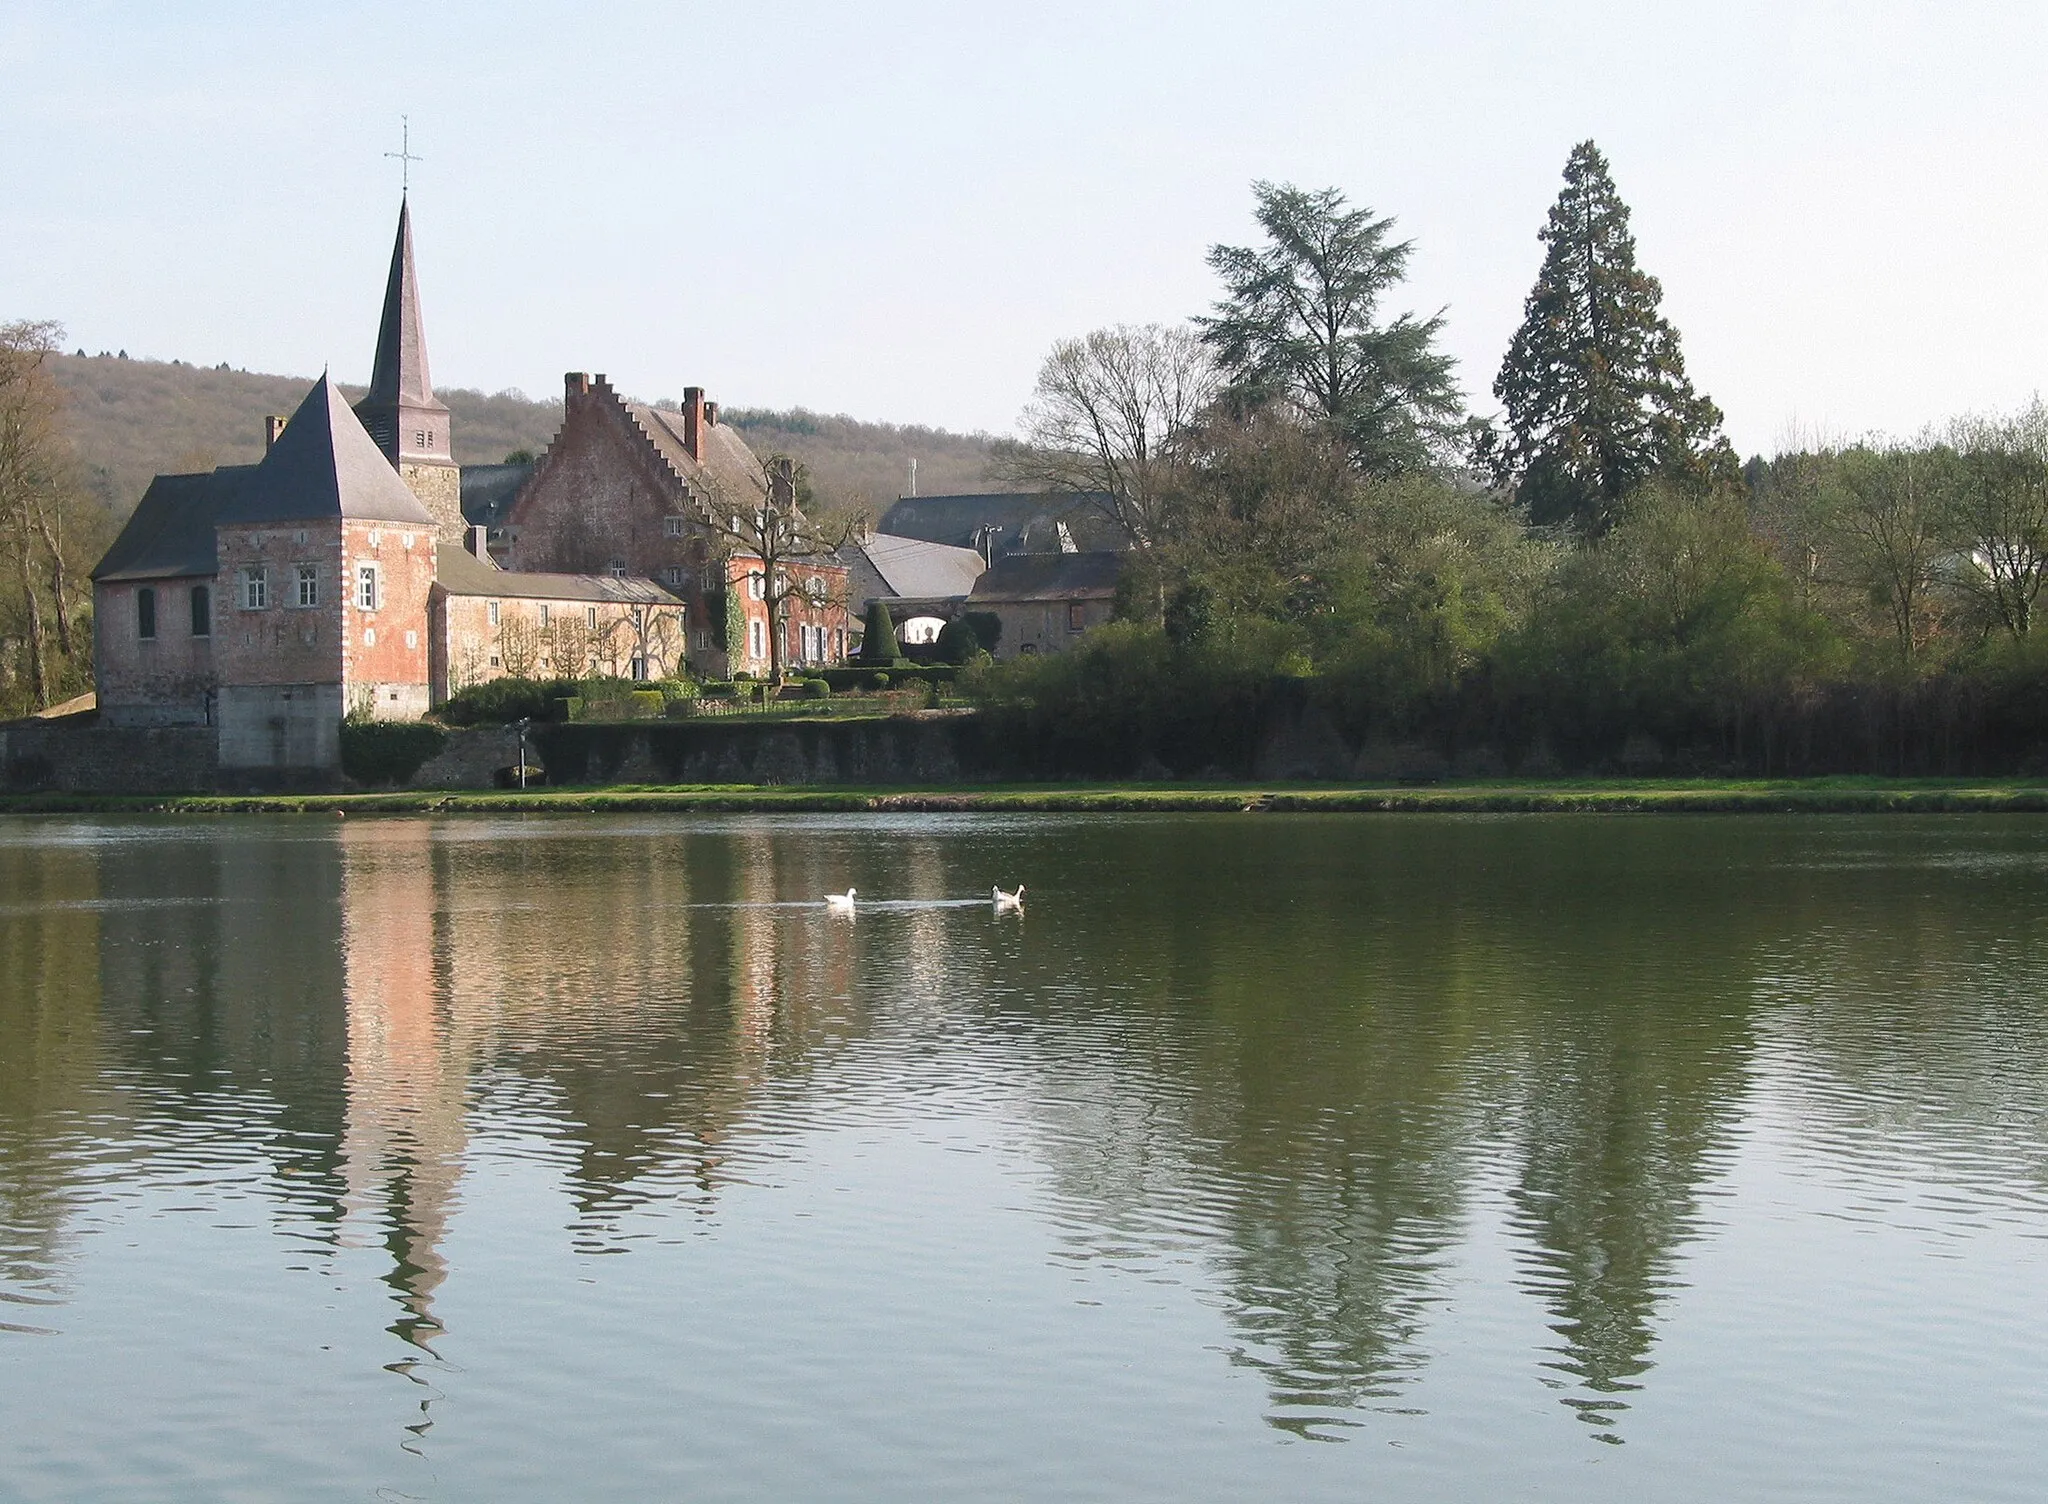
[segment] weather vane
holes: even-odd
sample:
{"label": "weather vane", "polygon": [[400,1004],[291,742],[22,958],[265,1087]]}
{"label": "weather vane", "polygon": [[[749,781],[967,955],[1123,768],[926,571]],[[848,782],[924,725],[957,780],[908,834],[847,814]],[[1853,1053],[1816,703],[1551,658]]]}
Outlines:
{"label": "weather vane", "polygon": [[409,168],[412,161],[424,161],[424,158],[411,153],[409,149],[409,116],[401,114],[402,130],[402,147],[399,153],[385,153],[384,157],[400,160],[402,165],[402,192],[409,193]]}

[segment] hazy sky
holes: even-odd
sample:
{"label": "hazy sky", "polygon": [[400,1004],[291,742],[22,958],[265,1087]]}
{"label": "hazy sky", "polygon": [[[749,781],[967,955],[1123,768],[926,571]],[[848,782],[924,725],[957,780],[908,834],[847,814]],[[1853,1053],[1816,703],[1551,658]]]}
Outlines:
{"label": "hazy sky", "polygon": [[1795,429],[1908,431],[1957,411],[2018,405],[2039,388],[2047,337],[2048,3],[1573,3],[799,4],[133,4],[0,0],[0,317],[60,318],[73,346],[274,371],[366,377],[397,203],[399,115],[412,117],[416,235],[436,385],[558,393],[563,370],[592,369],[644,398],[703,384],[717,400],[1001,432],[1012,426],[1050,342],[1103,324],[1185,319],[1214,298],[1206,247],[1249,240],[1252,179],[1335,187],[1397,221],[1416,249],[1401,306],[1447,310],[1447,343],[1481,409],[1541,257],[1536,237],[1571,145],[1590,135],[1607,154],[1699,387],[1721,404],[1740,451],[1774,450]]}

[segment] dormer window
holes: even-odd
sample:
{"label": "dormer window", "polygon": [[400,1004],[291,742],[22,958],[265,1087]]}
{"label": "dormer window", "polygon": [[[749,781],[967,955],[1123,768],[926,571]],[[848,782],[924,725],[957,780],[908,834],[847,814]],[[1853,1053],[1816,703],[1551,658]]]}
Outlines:
{"label": "dormer window", "polygon": [[673,538],[680,538],[684,536],[685,528],[685,518],[680,515],[671,515],[664,518],[664,532],[666,537]]}
{"label": "dormer window", "polygon": [[608,572],[613,579],[625,579],[627,572],[627,566],[624,560],[615,558],[610,561],[608,568]]}

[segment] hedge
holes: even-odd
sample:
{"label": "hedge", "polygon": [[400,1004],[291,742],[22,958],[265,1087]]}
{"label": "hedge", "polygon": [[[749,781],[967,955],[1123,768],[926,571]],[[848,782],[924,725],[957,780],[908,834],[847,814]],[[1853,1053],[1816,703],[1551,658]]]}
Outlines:
{"label": "hedge", "polygon": [[442,727],[424,722],[369,721],[344,721],[339,736],[343,772],[350,780],[364,785],[404,783],[445,746],[448,734]]}

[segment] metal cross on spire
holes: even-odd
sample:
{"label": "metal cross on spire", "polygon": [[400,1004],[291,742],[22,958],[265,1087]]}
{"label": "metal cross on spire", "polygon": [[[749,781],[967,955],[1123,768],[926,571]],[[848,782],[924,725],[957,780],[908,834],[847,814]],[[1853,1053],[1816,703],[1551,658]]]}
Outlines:
{"label": "metal cross on spire", "polygon": [[424,161],[423,157],[410,153],[409,146],[409,116],[402,114],[402,150],[398,153],[384,153],[385,158],[400,160],[402,165],[402,192],[409,193],[409,168],[412,161]]}

